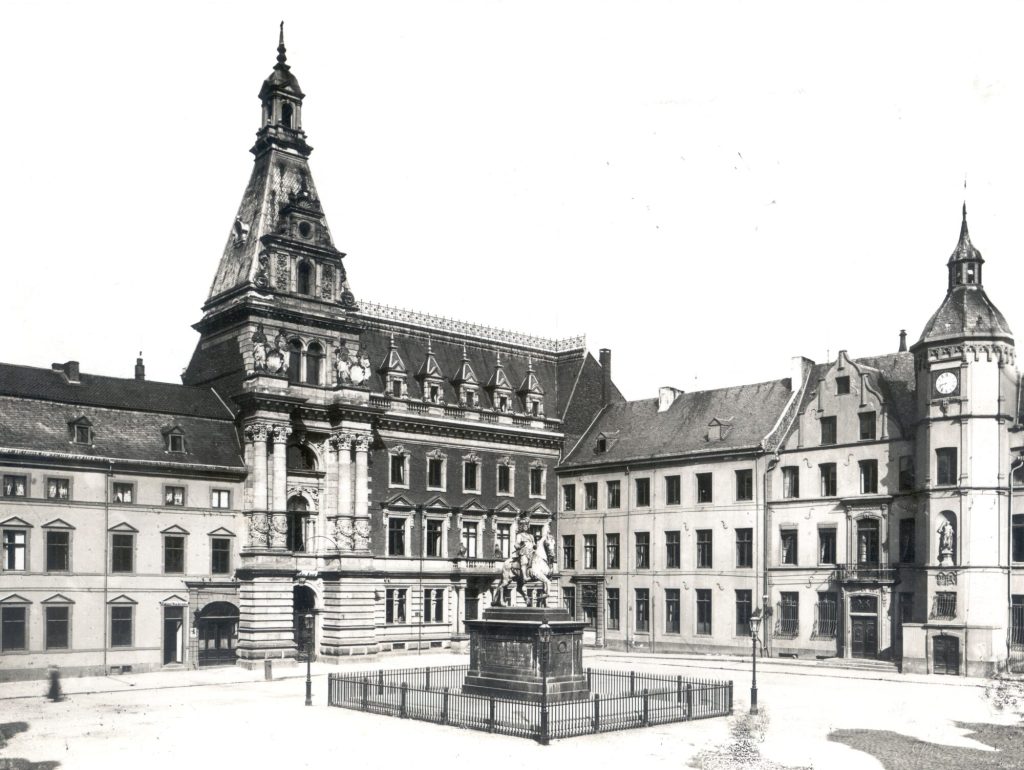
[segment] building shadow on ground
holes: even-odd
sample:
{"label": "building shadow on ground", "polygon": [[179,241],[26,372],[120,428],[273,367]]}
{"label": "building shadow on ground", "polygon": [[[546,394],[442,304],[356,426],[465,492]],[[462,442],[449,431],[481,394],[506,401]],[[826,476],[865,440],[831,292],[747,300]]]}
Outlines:
{"label": "building shadow on ground", "polygon": [[958,727],[970,731],[967,737],[993,748],[993,751],[931,743],[890,731],[851,729],[834,731],[829,736],[829,740],[843,744],[874,757],[888,770],[962,770],[967,767],[973,770],[1004,770],[1024,767],[1024,726],[965,723],[955,723]]}
{"label": "building shadow on ground", "polygon": [[[0,756],[0,770],[53,770],[59,767],[60,763],[56,761],[35,762],[21,758],[11,758]],[[28,730],[30,726],[25,722],[10,722],[8,723],[0,723],[0,750],[5,749],[8,742],[11,738]]]}

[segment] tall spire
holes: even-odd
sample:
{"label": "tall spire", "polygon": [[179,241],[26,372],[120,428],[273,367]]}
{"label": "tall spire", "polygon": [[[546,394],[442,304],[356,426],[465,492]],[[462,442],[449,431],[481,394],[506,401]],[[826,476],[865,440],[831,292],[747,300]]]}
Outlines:
{"label": "tall spire", "polygon": [[271,148],[287,150],[308,157],[312,149],[305,141],[305,134],[302,129],[301,111],[304,95],[295,76],[288,65],[282,20],[280,24],[276,63],[269,77],[263,82],[259,95],[262,105],[262,125],[257,134],[257,143],[251,150],[257,156]]}
{"label": "tall spire", "polygon": [[279,41],[277,61],[279,66],[288,69],[288,65],[286,63],[286,48],[285,46],[283,29],[284,25],[283,19],[280,23]]}
{"label": "tall spire", "polygon": [[958,242],[947,263],[949,272],[948,281],[948,290],[951,291],[957,286],[981,285],[981,266],[984,261],[980,252],[971,242],[967,220],[966,200],[962,207],[962,222]]}

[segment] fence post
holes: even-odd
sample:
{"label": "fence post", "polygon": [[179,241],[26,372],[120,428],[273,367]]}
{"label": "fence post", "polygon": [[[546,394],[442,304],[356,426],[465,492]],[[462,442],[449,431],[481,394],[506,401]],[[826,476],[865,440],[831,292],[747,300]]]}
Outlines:
{"label": "fence post", "polygon": [[648,689],[644,688],[642,692],[642,725],[646,727],[649,723],[649,702]]}
{"label": "fence post", "polygon": [[430,679],[431,675],[431,671],[430,667],[425,667],[425,689],[429,691],[431,688]]}
{"label": "fence post", "polygon": [[631,670],[629,675],[630,683],[630,696],[635,696],[635,672]]}
{"label": "fence post", "polygon": [[489,696],[489,712],[487,732],[494,732],[495,726],[495,700],[493,696]]}
{"label": "fence post", "polygon": [[368,678],[364,676],[362,680],[362,710],[366,711],[368,704]]}
{"label": "fence post", "polygon": [[687,719],[693,719],[693,688],[692,684],[688,682],[686,685],[686,711]]}
{"label": "fence post", "polygon": [[592,727],[594,732],[598,732],[600,725],[600,694],[596,692],[593,696],[593,712]]}
{"label": "fence post", "polygon": [[408,685],[404,680],[400,687],[400,705],[399,714],[400,718],[407,718],[406,707],[407,691]]}
{"label": "fence post", "polygon": [[731,679],[728,684],[728,690],[727,694],[728,700],[728,711],[729,715],[733,715],[733,682]]}
{"label": "fence post", "polygon": [[378,694],[382,695],[384,691],[384,672],[382,668],[378,674]]}
{"label": "fence post", "polygon": [[682,700],[682,676],[677,674],[677,704],[681,704]]}
{"label": "fence post", "polygon": [[591,667],[587,667],[586,672],[587,686],[588,690],[592,690],[592,671]]}
{"label": "fence post", "polygon": [[441,717],[441,723],[445,725],[448,723],[448,710],[449,688],[444,686],[443,691]]}

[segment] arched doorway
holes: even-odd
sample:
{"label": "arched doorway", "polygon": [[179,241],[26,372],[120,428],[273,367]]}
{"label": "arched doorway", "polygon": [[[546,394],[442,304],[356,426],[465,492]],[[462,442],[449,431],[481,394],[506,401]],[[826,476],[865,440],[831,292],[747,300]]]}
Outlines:
{"label": "arched doorway", "polygon": [[[312,641],[312,647],[315,651],[315,640],[307,640],[305,625],[305,616],[309,614],[316,615],[316,593],[307,585],[296,585],[293,589],[293,633],[297,650],[302,654],[307,648],[307,644]],[[315,624],[312,632],[315,636]]]}
{"label": "arched doorway", "polygon": [[212,602],[204,607],[197,613],[196,620],[198,643],[197,664],[201,667],[223,665],[231,665],[235,664],[239,614],[239,608],[228,602]]}
{"label": "arched doorway", "polygon": [[308,510],[308,504],[305,498],[301,496],[294,496],[287,502],[287,550],[295,552],[303,552],[305,548],[305,529]]}

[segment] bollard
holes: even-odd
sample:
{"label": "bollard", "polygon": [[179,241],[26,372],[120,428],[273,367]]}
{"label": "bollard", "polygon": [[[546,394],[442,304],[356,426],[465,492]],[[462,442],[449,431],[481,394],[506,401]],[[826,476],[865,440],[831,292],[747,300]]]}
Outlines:
{"label": "bollard", "polygon": [[384,691],[384,672],[381,668],[378,675],[378,694],[382,695]]}
{"label": "bollard", "polygon": [[682,676],[677,674],[677,704],[681,704],[682,700]]}
{"label": "bollard", "polygon": [[592,682],[592,670],[589,666],[586,670],[587,687],[589,691],[593,689]]}
{"label": "bollard", "polygon": [[264,659],[264,675],[265,681],[271,681],[273,678],[272,661],[269,659]]}
{"label": "bollard", "polygon": [[598,732],[600,725],[600,694],[595,693],[593,697],[593,713],[592,726],[593,732]]}
{"label": "bollard", "polygon": [[493,732],[495,728],[495,700],[492,695],[489,699],[489,714],[487,732]]}
{"label": "bollard", "polygon": [[362,708],[364,711],[367,710],[368,704],[368,678],[363,676],[362,683]]}
{"label": "bollard", "polygon": [[686,719],[693,719],[693,691],[692,684],[688,683],[686,685]]}
{"label": "bollard", "polygon": [[646,727],[649,725],[649,700],[648,689],[644,688],[642,692],[642,725]]}
{"label": "bollard", "polygon": [[425,689],[429,691],[431,688],[430,678],[431,676],[431,671],[430,667],[425,667]]}
{"label": "bollard", "polygon": [[399,714],[400,718],[407,718],[407,691],[408,687],[407,683],[403,681],[400,687],[400,705]]}
{"label": "bollard", "polygon": [[55,665],[51,665],[48,669],[49,681],[50,682],[47,696],[51,702],[61,702],[64,698],[60,682],[60,672],[59,667]]}
{"label": "bollard", "polygon": [[635,696],[635,672],[631,670],[629,675],[630,683],[630,696]]}
{"label": "bollard", "polygon": [[443,691],[441,717],[441,723],[445,726],[448,722],[448,710],[449,688],[444,686]]}

